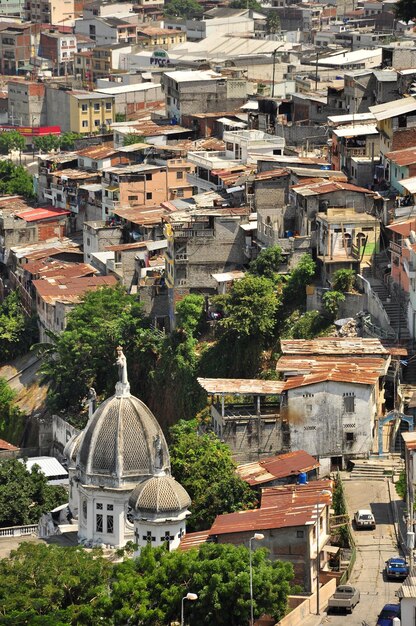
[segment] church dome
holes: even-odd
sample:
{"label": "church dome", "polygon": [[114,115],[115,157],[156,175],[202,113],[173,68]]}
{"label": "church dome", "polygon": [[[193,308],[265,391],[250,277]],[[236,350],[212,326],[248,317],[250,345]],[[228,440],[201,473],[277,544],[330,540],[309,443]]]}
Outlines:
{"label": "church dome", "polygon": [[76,459],[82,437],[82,432],[74,435],[70,438],[65,446],[63,453],[64,456],[67,460],[69,466],[74,466],[76,462]]}
{"label": "church dome", "polygon": [[159,475],[148,479],[136,487],[130,496],[129,504],[134,511],[144,513],[144,512],[156,514],[160,513],[173,514],[177,514],[188,508],[191,504],[191,500],[186,490],[171,476]]}
{"label": "church dome", "polygon": [[125,483],[136,483],[144,478],[159,473],[170,473],[169,451],[162,431],[156,419],[148,407],[141,401],[129,393],[128,388],[121,389],[117,387],[116,395],[107,400],[98,407],[84,430],[77,458],[77,467],[81,474],[79,479],[90,484],[102,484],[106,486],[118,486]]}

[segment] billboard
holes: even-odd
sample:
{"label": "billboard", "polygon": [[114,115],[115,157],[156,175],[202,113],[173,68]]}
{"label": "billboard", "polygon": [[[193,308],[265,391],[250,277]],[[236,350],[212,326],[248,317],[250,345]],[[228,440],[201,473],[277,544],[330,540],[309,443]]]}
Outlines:
{"label": "billboard", "polygon": [[49,134],[56,135],[61,135],[61,128],[58,126],[42,126],[38,127],[22,126],[15,126],[5,124],[7,125],[0,125],[0,132],[7,132],[15,130],[24,136],[33,137],[49,135]]}

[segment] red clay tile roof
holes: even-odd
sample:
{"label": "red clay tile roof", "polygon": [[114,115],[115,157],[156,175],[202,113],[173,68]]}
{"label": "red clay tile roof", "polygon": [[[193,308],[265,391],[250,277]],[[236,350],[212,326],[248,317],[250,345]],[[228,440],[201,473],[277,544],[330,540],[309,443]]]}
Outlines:
{"label": "red clay tile roof", "polygon": [[209,536],[209,531],[202,531],[187,534],[185,536],[181,541],[178,549],[181,551],[187,551],[193,548],[197,548],[208,540]]}
{"label": "red clay tile roof", "polygon": [[0,450],[17,451],[19,448],[2,439],[0,439]]}

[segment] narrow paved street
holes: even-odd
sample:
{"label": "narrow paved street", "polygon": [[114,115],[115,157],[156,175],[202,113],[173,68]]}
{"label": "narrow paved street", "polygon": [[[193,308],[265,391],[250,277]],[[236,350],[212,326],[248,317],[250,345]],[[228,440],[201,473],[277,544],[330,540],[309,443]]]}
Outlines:
{"label": "narrow paved street", "polygon": [[[393,519],[393,509],[391,504],[387,479],[381,481],[361,480],[352,480],[346,479],[344,484],[349,514],[351,518],[355,511],[361,508],[372,508],[376,521],[376,529],[372,531],[353,531],[357,549],[357,555],[356,562],[350,582],[360,590],[361,600],[352,615],[339,614],[325,616],[321,623],[335,626],[354,625],[361,625],[363,619],[372,626],[376,623],[378,614],[384,605],[389,602],[398,603],[395,593],[402,582],[384,580],[384,563],[389,557],[399,554]],[[391,485],[391,496],[393,500],[397,498],[394,485]]]}

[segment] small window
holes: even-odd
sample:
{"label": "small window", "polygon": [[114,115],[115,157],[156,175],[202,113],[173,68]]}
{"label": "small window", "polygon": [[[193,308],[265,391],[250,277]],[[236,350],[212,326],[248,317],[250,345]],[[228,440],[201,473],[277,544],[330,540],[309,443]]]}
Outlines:
{"label": "small window", "polygon": [[94,110],[95,112],[99,112],[100,110],[100,103],[94,103]]}
{"label": "small window", "polygon": [[101,514],[96,514],[96,532],[103,532],[103,515]]}
{"label": "small window", "polygon": [[82,127],[84,128],[88,127],[88,122],[89,121],[85,120],[83,121],[82,122]]}
{"label": "small window", "polygon": [[81,107],[82,112],[87,112],[88,110],[88,105],[86,104],[82,104]]}
{"label": "small window", "polygon": [[112,515],[107,515],[107,532],[108,534],[112,534],[114,531],[114,520]]}
{"label": "small window", "polygon": [[107,111],[111,111],[112,107],[112,103],[111,102],[107,102],[106,105],[106,109]]}
{"label": "small window", "polygon": [[107,511],[113,511],[114,507],[113,508],[113,504],[107,504]]}
{"label": "small window", "polygon": [[96,506],[97,510],[102,510],[103,508],[103,504],[101,503],[97,503]]}
{"label": "small window", "polygon": [[152,179],[152,174],[148,173],[146,173],[146,181],[151,181]]}
{"label": "small window", "polygon": [[350,392],[343,394],[344,406],[344,411],[347,413],[354,413],[355,411],[355,394]]}
{"label": "small window", "polygon": [[299,538],[304,538],[304,531],[302,530],[297,530],[296,533],[296,537]]}
{"label": "small window", "polygon": [[99,121],[98,119],[94,121],[94,123],[95,127],[99,127],[101,124],[100,119]]}
{"label": "small window", "polygon": [[177,197],[184,197],[184,190],[182,189],[178,189],[177,192]]}
{"label": "small window", "polygon": [[90,246],[91,245],[90,238],[87,238],[87,246]]}
{"label": "small window", "polygon": [[353,442],[354,440],[354,433],[352,432],[347,432],[346,435],[346,441],[349,442]]}
{"label": "small window", "polygon": [[138,196],[136,195],[130,195],[129,197],[128,195],[128,200],[131,201],[136,201],[138,200]]}
{"label": "small window", "polygon": [[183,179],[183,171],[178,171],[176,174],[176,178],[179,179]]}
{"label": "small window", "polygon": [[152,194],[151,192],[147,192],[146,195],[146,199],[148,200],[152,199]]}

